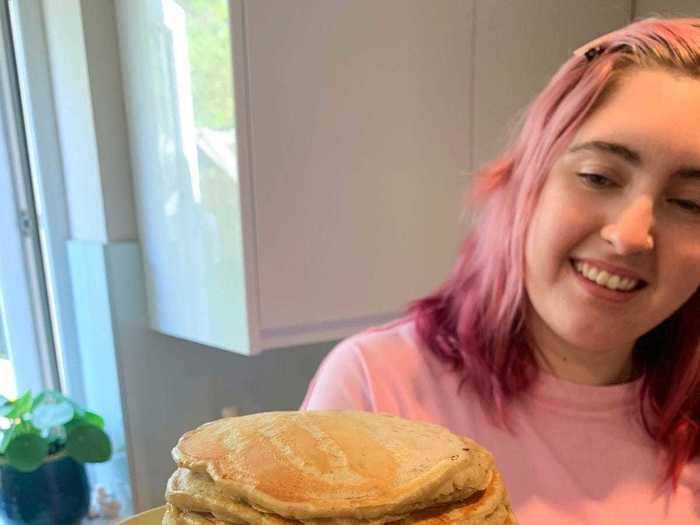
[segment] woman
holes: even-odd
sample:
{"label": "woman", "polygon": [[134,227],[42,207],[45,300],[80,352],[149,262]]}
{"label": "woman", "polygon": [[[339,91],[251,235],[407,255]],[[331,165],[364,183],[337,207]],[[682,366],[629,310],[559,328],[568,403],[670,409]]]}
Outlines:
{"label": "woman", "polygon": [[479,441],[494,453],[521,525],[549,524],[700,523],[700,150],[700,19],[645,19],[585,45],[567,61],[529,108],[519,136],[497,161],[479,171],[473,203],[481,208],[479,224],[467,235],[453,273],[438,291],[412,304],[405,318],[347,339],[329,354],[309,387],[303,409],[357,408],[435,422]]}

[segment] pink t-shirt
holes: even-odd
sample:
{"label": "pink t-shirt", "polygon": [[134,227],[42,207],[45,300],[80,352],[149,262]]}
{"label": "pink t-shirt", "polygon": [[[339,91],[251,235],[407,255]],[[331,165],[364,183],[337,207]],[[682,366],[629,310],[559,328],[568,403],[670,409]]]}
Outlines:
{"label": "pink t-shirt", "polygon": [[676,492],[671,491],[669,484],[659,487],[662,458],[639,423],[638,406],[639,381],[622,385],[597,387],[567,383],[543,372],[532,391],[512,406],[513,434],[494,426],[486,416],[479,402],[468,389],[458,390],[459,376],[418,342],[413,322],[404,320],[363,332],[340,343],[325,359],[309,387],[302,409],[313,410],[350,408],[395,414],[406,418],[433,422],[474,439],[492,452],[503,475],[520,525],[580,525],[700,524],[700,462],[696,460],[685,468]]}

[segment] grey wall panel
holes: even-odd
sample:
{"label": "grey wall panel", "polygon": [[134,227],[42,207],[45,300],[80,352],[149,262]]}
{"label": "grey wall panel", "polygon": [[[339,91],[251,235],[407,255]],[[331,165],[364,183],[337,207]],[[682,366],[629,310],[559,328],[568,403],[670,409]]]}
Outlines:
{"label": "grey wall panel", "polygon": [[476,1],[474,102],[473,161],[475,167],[493,158],[502,148],[517,116],[543,87],[551,76],[576,48],[595,37],[620,27],[630,21],[632,8],[630,0],[601,0],[581,2],[577,0],[543,0],[523,2],[508,0]]}
{"label": "grey wall panel", "polygon": [[655,16],[667,16],[680,17],[687,16],[700,17],[700,2],[697,0],[636,0],[634,8],[634,15],[635,19],[644,17]]}

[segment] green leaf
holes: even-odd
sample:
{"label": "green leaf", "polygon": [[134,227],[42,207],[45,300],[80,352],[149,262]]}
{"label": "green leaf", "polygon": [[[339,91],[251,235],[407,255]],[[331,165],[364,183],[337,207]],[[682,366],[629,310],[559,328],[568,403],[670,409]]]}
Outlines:
{"label": "green leaf", "polygon": [[0,443],[0,454],[5,454],[7,447],[15,434],[17,434],[17,426],[11,426],[8,430],[3,431],[3,435],[2,440]]}
{"label": "green leaf", "polygon": [[5,416],[10,419],[15,419],[22,418],[26,414],[30,412],[33,404],[31,391],[27,391],[23,396],[14,401],[12,408]]}
{"label": "green leaf", "polygon": [[38,395],[34,400],[33,409],[39,405],[44,403],[55,404],[67,403],[71,405],[75,414],[81,414],[85,411],[80,405],[60,392],[53,390],[47,390]]}
{"label": "green leaf", "polygon": [[31,423],[24,421],[11,426],[8,430],[4,432],[2,443],[0,443],[0,453],[6,454],[9,447],[13,441],[23,435],[40,435],[40,433]]}
{"label": "green leaf", "polygon": [[37,406],[43,402],[49,392],[50,391],[44,391],[36,396],[33,400],[32,405],[32,411]]}
{"label": "green leaf", "polygon": [[16,436],[28,434],[38,435],[40,434],[39,430],[34,427],[29,421],[23,421],[14,425],[13,426]]}
{"label": "green leaf", "polygon": [[9,464],[18,470],[24,472],[29,472],[34,470],[40,466],[48,453],[48,442],[37,435],[32,433],[29,433],[17,436],[12,440],[7,448],[5,455]]}
{"label": "green leaf", "polygon": [[83,424],[75,426],[69,430],[66,442],[66,453],[77,461],[83,463],[94,463],[107,461],[111,456],[112,450],[109,438],[103,430],[95,426]]}
{"label": "green leaf", "polygon": [[41,430],[47,430],[53,427],[63,425],[73,419],[74,415],[74,410],[72,405],[66,401],[61,401],[56,404],[46,400],[33,409],[31,421],[35,427]]}
{"label": "green leaf", "polygon": [[79,426],[85,425],[85,421],[84,423],[81,418],[83,416],[76,415],[73,419],[65,424],[64,427],[67,433],[69,433],[75,428]]}
{"label": "green leaf", "polygon": [[38,406],[45,403],[52,404],[59,404],[65,402],[72,402],[61,393],[61,392],[53,390],[46,390],[37,395],[33,400],[32,411]]}
{"label": "green leaf", "polygon": [[96,414],[92,412],[86,410],[79,416],[77,418],[81,423],[90,425],[95,426],[101,429],[104,429],[104,422],[103,418]]}

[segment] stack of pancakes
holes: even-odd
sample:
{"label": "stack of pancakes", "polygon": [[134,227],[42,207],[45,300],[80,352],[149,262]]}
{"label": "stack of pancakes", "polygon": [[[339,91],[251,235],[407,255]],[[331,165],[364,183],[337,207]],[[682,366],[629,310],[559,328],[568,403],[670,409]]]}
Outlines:
{"label": "stack of pancakes", "polygon": [[250,524],[255,525],[380,525],[393,522],[397,525],[516,525],[505,489],[490,453],[470,439],[456,435],[437,425],[407,420],[393,416],[353,411],[321,411],[317,412],[271,412],[223,419],[208,423],[183,435],[173,450],[173,457],[178,467],[168,482],[166,491],[167,509],[162,525]]}

